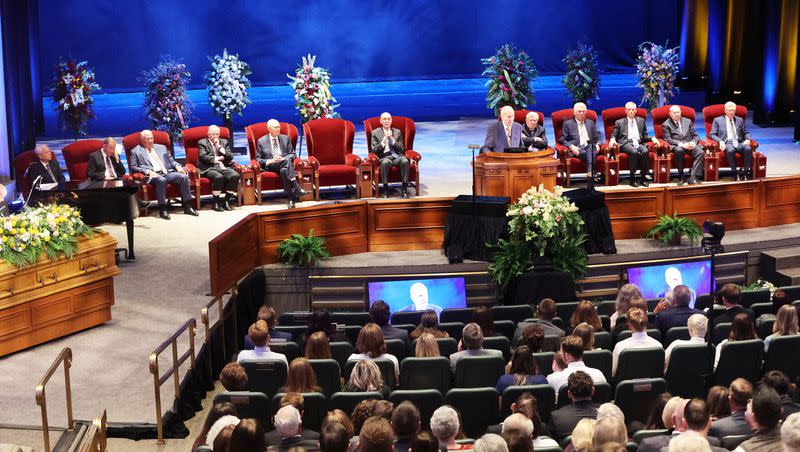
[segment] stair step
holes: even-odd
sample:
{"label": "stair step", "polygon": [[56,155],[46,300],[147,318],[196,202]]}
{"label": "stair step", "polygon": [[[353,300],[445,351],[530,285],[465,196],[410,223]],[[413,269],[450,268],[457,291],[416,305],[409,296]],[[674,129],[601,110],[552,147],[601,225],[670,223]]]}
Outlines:
{"label": "stair step", "polygon": [[763,259],[765,259],[774,262],[774,270],[781,270],[800,267],[800,247],[790,247],[786,248],[766,251],[762,252]]}
{"label": "stair step", "polygon": [[800,266],[795,267],[778,270],[776,271],[777,281],[774,282],[779,286],[800,285]]}

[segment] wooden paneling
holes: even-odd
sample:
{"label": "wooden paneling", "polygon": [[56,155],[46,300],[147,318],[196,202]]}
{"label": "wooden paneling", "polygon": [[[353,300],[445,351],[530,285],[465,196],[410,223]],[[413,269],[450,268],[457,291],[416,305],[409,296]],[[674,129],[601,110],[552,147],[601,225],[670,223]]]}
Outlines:
{"label": "wooden paneling", "polygon": [[422,198],[405,201],[383,201],[377,200],[368,202],[368,235],[369,251],[391,251],[425,249],[435,249],[440,247],[444,237],[444,229],[447,213],[451,205],[452,198],[448,197],[440,198]]}
{"label": "wooden paneling", "polygon": [[622,239],[641,238],[644,234],[656,221],[659,216],[663,213],[665,192],[664,188],[640,188],[635,190],[613,190],[605,191],[605,198],[612,224],[612,229],[616,240]]}
{"label": "wooden paneling", "polygon": [[800,222],[800,176],[791,176],[789,177],[762,179],[761,181],[759,193],[761,208],[760,215],[760,223],[761,227]]}
{"label": "wooden paneling", "polygon": [[258,214],[250,214],[210,241],[208,245],[209,253],[210,281],[212,293],[219,294],[239,280],[256,266],[260,265],[258,241]]}
{"label": "wooden paneling", "polygon": [[665,207],[665,213],[671,214],[676,213],[681,216],[693,217],[698,224],[702,224],[705,220],[720,221],[724,223],[727,230],[755,228],[759,226],[759,180],[725,184],[708,184],[668,188]]}

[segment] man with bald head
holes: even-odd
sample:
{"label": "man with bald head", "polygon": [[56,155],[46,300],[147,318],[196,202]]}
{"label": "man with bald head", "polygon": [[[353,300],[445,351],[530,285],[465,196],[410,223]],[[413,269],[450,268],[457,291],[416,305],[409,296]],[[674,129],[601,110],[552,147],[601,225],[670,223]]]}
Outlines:
{"label": "man with bald head", "polygon": [[514,121],[514,109],[510,106],[503,106],[500,111],[500,120],[490,126],[487,131],[484,145],[481,149],[481,152],[503,152],[508,148],[518,148],[522,146],[522,126]]}
{"label": "man with bald head", "polygon": [[[737,107],[735,103],[731,102],[727,102],[724,106],[724,115],[716,118],[713,120],[709,138],[719,143],[720,150],[724,150],[728,164],[733,172],[735,180],[744,180],[748,178],[752,178],[752,149],[750,145],[750,135],[744,120],[736,116],[735,113]],[[737,153],[741,154],[744,161],[744,167],[738,170],[737,169],[735,156]]]}
{"label": "man with bald head", "polygon": [[526,114],[525,123],[522,128],[522,146],[531,150],[542,150],[546,149],[548,144],[543,125],[539,123],[539,113],[531,111]]}
{"label": "man with bald head", "polygon": [[212,125],[208,127],[207,138],[198,141],[198,166],[201,176],[208,178],[211,182],[211,186],[213,198],[213,211],[232,210],[231,203],[237,194],[239,179],[239,173],[232,168],[234,162],[229,140],[220,138],[220,130],[218,126]]}
{"label": "man with bald head", "polygon": [[[558,143],[568,148],[571,156],[576,157],[586,163],[589,172],[588,177],[592,177],[593,169],[593,162],[596,161],[596,157],[599,147],[600,134],[596,127],[595,121],[586,118],[587,108],[583,102],[574,103],[573,112],[574,118],[567,120],[563,123],[561,136]],[[589,152],[591,152],[592,158],[588,159]]]}
{"label": "man with bald head", "polygon": [[130,171],[144,174],[155,187],[159,211],[159,215],[162,219],[169,220],[170,216],[167,212],[166,189],[168,183],[178,186],[180,190],[184,213],[193,216],[199,216],[198,212],[190,205],[193,199],[189,185],[189,178],[184,168],[176,162],[165,145],[155,143],[152,131],[144,129],[140,134],[140,144],[130,151]]}
{"label": "man with bald head", "polygon": [[410,162],[405,156],[403,139],[401,131],[396,128],[392,128],[392,117],[390,113],[385,112],[380,115],[381,127],[372,131],[371,138],[371,145],[372,151],[380,160],[380,165],[381,181],[383,185],[384,195],[387,199],[389,196],[389,189],[388,180],[390,171],[393,166],[397,167],[400,172],[402,185],[401,194],[401,198],[409,198],[408,191],[407,193],[409,169]]}
{"label": "man with bald head", "polygon": [[678,171],[678,185],[682,185],[687,182],[684,176],[684,157],[687,152],[692,158],[692,167],[689,174],[688,185],[700,184],[698,178],[703,173],[704,153],[702,148],[699,144],[699,137],[695,129],[693,121],[687,118],[682,118],[681,109],[679,105],[672,105],[669,109],[669,118],[662,125],[663,136],[665,141],[670,145],[670,150],[674,154]]}
{"label": "man with bald head", "polygon": [[125,167],[120,161],[119,155],[116,150],[116,141],[111,137],[106,137],[103,142],[103,147],[99,150],[90,154],[87,163],[87,175],[91,180],[96,181],[112,180],[122,177],[125,173]]}
{"label": "man with bald head", "polygon": [[289,135],[280,134],[280,122],[271,118],[267,123],[268,134],[258,139],[256,159],[263,170],[279,174],[283,185],[284,192],[288,199],[288,208],[293,208],[301,196],[308,194],[308,191],[304,190],[297,180],[297,174],[294,167],[294,161],[296,157]]}
{"label": "man with bald head", "polygon": [[[609,147],[613,147],[618,143],[620,151],[628,155],[628,163],[630,174],[630,185],[634,187],[641,185],[647,187],[649,184],[646,178],[649,171],[649,157],[648,150],[644,143],[650,140],[648,136],[645,119],[637,116],[637,105],[633,102],[626,102],[625,107],[626,117],[616,121],[609,142]],[[652,137],[652,142],[657,143],[656,137]]]}

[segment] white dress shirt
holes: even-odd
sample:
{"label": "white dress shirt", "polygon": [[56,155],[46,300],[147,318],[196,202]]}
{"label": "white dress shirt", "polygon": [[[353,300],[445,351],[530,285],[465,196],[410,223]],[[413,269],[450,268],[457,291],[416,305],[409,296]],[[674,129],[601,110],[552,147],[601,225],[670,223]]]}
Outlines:
{"label": "white dress shirt", "polygon": [[241,362],[243,360],[281,360],[286,364],[288,370],[288,362],[284,354],[275,352],[271,352],[268,346],[262,347],[255,346],[253,350],[242,350],[238,355],[237,362]]}
{"label": "white dress shirt", "polygon": [[731,141],[734,147],[738,147],[738,143],[734,120],[733,118],[728,118],[726,115],[726,123],[728,139]]}
{"label": "white dress shirt", "polygon": [[564,370],[552,373],[546,377],[548,382],[553,388],[557,397],[561,386],[567,385],[568,378],[571,374],[577,371],[582,371],[588,374],[592,379],[594,385],[608,382],[601,370],[586,366],[582,360],[569,363]]}
{"label": "white dress shirt", "polygon": [[671,353],[675,347],[680,345],[701,344],[705,344],[705,339],[702,337],[692,337],[688,340],[681,339],[675,340],[666,348],[665,353],[665,371],[668,366],[670,358]]}
{"label": "white dress shirt", "polygon": [[633,332],[631,337],[617,343],[614,348],[612,360],[612,375],[615,375],[620,354],[624,349],[641,348],[650,348],[654,347],[663,348],[662,344],[658,341],[648,336],[646,332]]}
{"label": "white dress shirt", "polygon": [[577,122],[579,135],[579,147],[583,147],[587,145],[589,140],[588,133],[587,128],[586,130],[585,122]]}
{"label": "white dress shirt", "polygon": [[108,179],[113,179],[117,178],[116,172],[114,169],[113,163],[110,157],[104,153],[103,154],[104,160],[106,168],[105,174],[105,178]]}
{"label": "white dress shirt", "polygon": [[639,147],[640,137],[637,125],[635,119],[628,119],[628,136],[630,140],[634,142],[634,147]]}

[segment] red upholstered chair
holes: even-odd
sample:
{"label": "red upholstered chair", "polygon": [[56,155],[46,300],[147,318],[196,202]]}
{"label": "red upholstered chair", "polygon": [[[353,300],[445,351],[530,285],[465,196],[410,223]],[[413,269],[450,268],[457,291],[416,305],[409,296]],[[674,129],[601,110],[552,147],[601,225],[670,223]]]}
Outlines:
{"label": "red upholstered chair", "polygon": [[[514,110],[514,122],[524,125],[527,115],[532,110],[522,109]],[[566,178],[566,174],[565,167],[562,162],[558,167],[558,179],[560,184],[563,185]],[[535,111],[538,116],[538,123],[544,127],[544,117],[543,112]],[[555,150],[552,145],[545,148],[551,151],[555,154]],[[500,119],[498,115],[498,120]]]}
{"label": "red upholstered chair", "polygon": [[73,142],[64,147],[62,151],[66,165],[67,170],[71,181],[81,182],[87,178],[87,168],[88,158],[90,154],[99,150],[103,147],[103,141],[95,139],[88,139]]}
{"label": "red upholstered chair", "polygon": [[[558,143],[561,136],[563,123],[567,120],[574,118],[573,109],[564,109],[552,113],[551,117],[553,124],[555,135],[555,142],[554,146],[564,167],[564,186],[570,187],[570,175],[573,173],[586,173],[588,170],[587,164],[582,161],[578,158],[570,155],[568,148]],[[597,115],[595,111],[587,109],[586,118],[597,122]],[[596,171],[602,171],[601,163],[599,160],[595,162]],[[595,126],[599,127],[599,123]]]}
{"label": "red upholstered chair", "polygon": [[[666,153],[670,154],[672,167],[677,167],[676,156],[669,151],[671,146],[664,140],[663,124],[669,117],[669,110],[671,105],[654,108],[651,112],[654,125],[654,135],[659,141],[662,150]],[[694,124],[696,117],[696,113],[694,109],[690,107],[679,105],[681,112],[681,117],[689,119]],[[688,151],[684,155],[684,163],[683,167],[691,169],[693,161],[692,157]],[[705,140],[699,140],[698,145],[705,148]],[[715,171],[715,166],[712,164],[710,170]],[[707,169],[706,173],[708,173],[708,164],[706,164]]]}
{"label": "red upholstered chair", "polygon": [[[257,147],[258,140],[268,133],[266,122],[260,122],[245,127],[246,134],[250,159],[250,169],[254,172],[256,180],[256,186],[260,187],[260,191],[267,190],[282,190],[283,186],[279,174],[268,171],[262,171],[260,166],[256,159]],[[284,122],[280,122],[280,134],[289,136],[292,145],[296,152],[299,134],[296,126],[292,124]],[[295,170],[299,173],[308,165],[308,161],[297,157],[294,161]],[[260,192],[257,198],[258,205],[262,203]]]}
{"label": "red upholstered chair", "polygon": [[[405,150],[405,156],[409,161],[409,182],[413,183],[416,195],[420,195],[419,178],[419,162],[421,159],[421,154],[413,150],[416,131],[415,123],[412,119],[401,116],[392,116],[392,127],[399,129],[404,140]],[[371,117],[363,121],[365,128],[365,132],[369,155],[368,160],[372,163],[374,170],[374,181],[376,188],[376,197],[380,192],[380,183],[381,179],[380,168],[380,161],[377,156],[372,152],[371,139],[371,135],[373,130],[381,127],[380,121],[380,117]],[[392,166],[388,177],[389,182],[402,182],[400,171],[397,167]]]}
{"label": "red upholstered chair", "polygon": [[[307,140],[308,159],[313,169],[315,182],[314,191],[315,199],[319,199],[320,186],[354,185],[358,188],[357,180],[358,168],[363,160],[358,156],[353,154],[354,126],[352,122],[336,118],[324,118],[309,121],[303,125],[304,134]],[[360,198],[360,191],[356,194]]]}
{"label": "red upholstered chair", "polygon": [[[724,115],[724,104],[715,104],[703,108],[703,113],[706,132],[706,140],[705,144],[707,153],[706,159],[713,158],[717,163],[718,167],[728,166],[727,160],[724,154],[724,149],[719,149],[719,143],[714,140],[709,139],[713,120],[716,118]],[[759,144],[756,140],[750,139],[753,156],[753,178],[760,178],[766,177],[766,156],[757,151]],[[747,122],[747,108],[742,105],[737,105],[735,113],[735,116],[742,118],[743,121]],[[737,166],[743,166],[743,159],[741,154],[736,153],[736,162]],[[712,180],[717,180],[718,174],[714,176]]]}
{"label": "red upholstered chair", "polygon": [[[200,198],[203,195],[212,195],[210,179],[201,176],[198,167],[197,169],[199,159],[198,142],[207,137],[208,129],[209,126],[198,126],[182,130],[182,138],[186,156],[185,168],[190,178],[190,186],[192,189],[195,200],[195,209],[199,210],[201,205]],[[230,132],[228,128],[219,126],[221,139],[230,140]],[[235,164],[233,167],[237,172],[241,173],[242,169],[240,165]],[[230,143],[232,149],[234,143]]]}
{"label": "red upholstered chair", "polygon": [[17,193],[22,193],[26,199],[30,190],[30,182],[27,178],[26,171],[30,164],[36,161],[38,158],[34,150],[29,150],[21,153],[15,157],[13,163],[16,182],[16,189]]}
{"label": "red upholstered chair", "polygon": [[[144,201],[156,201],[155,188],[152,184],[145,184],[147,177],[141,173],[134,173],[131,169],[130,151],[141,143],[140,132],[135,132],[123,137],[123,148],[125,152],[128,169],[129,174],[133,180],[141,183],[139,190],[139,196]],[[174,157],[174,150],[169,135],[163,131],[153,130],[154,143],[164,145],[168,150]],[[167,184],[166,195],[167,199],[180,199],[180,189],[172,184]],[[145,215],[147,215],[147,209],[145,209]]]}
{"label": "red upholstered chair", "polygon": [[[619,163],[617,170],[621,170],[626,169],[630,170],[628,160],[628,155],[624,153],[620,152],[619,145],[615,144],[612,148],[608,146],[613,132],[615,121],[626,117],[626,112],[625,107],[615,107],[602,111],[603,122],[605,137],[605,141],[601,146],[597,161],[600,162],[598,167],[602,167],[608,170],[605,175],[606,181],[606,185],[618,185],[619,174],[611,174],[611,169],[615,164],[607,164],[607,160],[617,160]],[[649,165],[652,169],[655,159],[655,154],[660,148],[655,146],[651,140],[644,143],[648,150]],[[636,115],[646,121],[647,117],[647,111],[643,108],[637,108]],[[658,169],[653,168],[654,175]]]}

